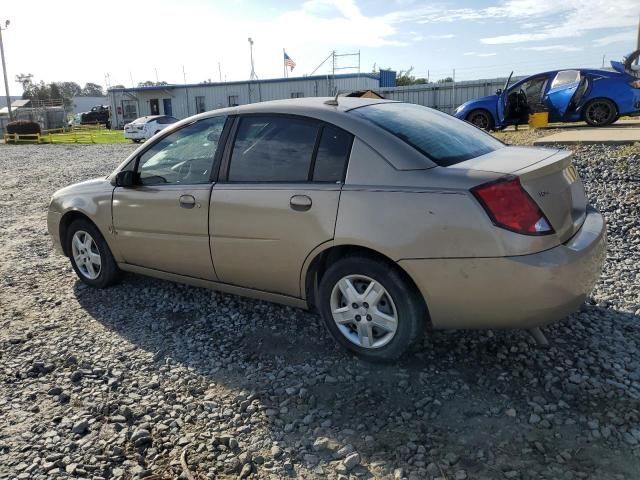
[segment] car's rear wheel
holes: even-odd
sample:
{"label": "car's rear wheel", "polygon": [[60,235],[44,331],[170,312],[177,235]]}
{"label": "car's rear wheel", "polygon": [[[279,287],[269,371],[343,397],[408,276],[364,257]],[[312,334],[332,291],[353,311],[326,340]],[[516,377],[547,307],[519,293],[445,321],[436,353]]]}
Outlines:
{"label": "car's rear wheel", "polygon": [[468,121],[477,127],[487,131],[494,129],[494,122],[492,117],[489,112],[483,109],[476,110],[472,110],[467,117],[467,121]]}
{"label": "car's rear wheel", "polygon": [[397,359],[415,342],[422,336],[426,317],[426,310],[422,301],[414,286],[409,283],[395,266],[363,256],[350,256],[329,267],[321,279],[317,301],[324,322],[332,336],[340,345],[365,359],[373,361],[391,361]]}
{"label": "car's rear wheel", "polygon": [[140,143],[141,141],[141,139],[133,139],[131,140],[135,143]]}
{"label": "car's rear wheel", "polygon": [[88,285],[99,288],[105,288],[116,282],[120,276],[120,272],[107,244],[100,232],[92,223],[84,219],[79,219],[72,222],[67,231],[67,249],[73,269],[81,280]]}
{"label": "car's rear wheel", "polygon": [[587,104],[584,111],[584,120],[591,126],[597,127],[609,125],[616,121],[618,114],[616,106],[610,99],[596,99]]}

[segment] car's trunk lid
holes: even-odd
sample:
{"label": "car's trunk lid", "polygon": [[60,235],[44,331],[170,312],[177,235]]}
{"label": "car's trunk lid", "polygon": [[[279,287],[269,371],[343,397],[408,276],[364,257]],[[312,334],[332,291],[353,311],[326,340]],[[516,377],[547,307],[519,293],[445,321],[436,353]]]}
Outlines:
{"label": "car's trunk lid", "polygon": [[465,161],[446,168],[463,168],[518,176],[523,187],[538,205],[549,221],[561,242],[568,240],[581,226],[585,218],[587,203],[583,184],[572,162],[572,152],[564,150],[521,147],[506,147],[476,158]]}

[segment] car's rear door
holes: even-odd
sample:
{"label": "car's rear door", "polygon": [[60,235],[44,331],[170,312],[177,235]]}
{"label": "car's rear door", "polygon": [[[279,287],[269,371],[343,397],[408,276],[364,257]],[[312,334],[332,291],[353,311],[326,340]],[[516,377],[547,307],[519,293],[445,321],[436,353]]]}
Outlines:
{"label": "car's rear door", "polygon": [[549,121],[562,121],[568,113],[574,96],[581,84],[581,72],[578,70],[565,70],[558,72],[555,76],[545,97],[545,102],[549,109]]}
{"label": "car's rear door", "polygon": [[237,119],[232,136],[234,141],[228,145],[220,177],[213,189],[210,212],[211,238],[211,250],[216,271],[221,282],[300,298],[300,273],[305,259],[314,248],[333,238],[339,199],[347,161],[352,142],[352,136],[336,127],[303,117],[278,115],[247,115]]}
{"label": "car's rear door", "polygon": [[126,263],[157,270],[211,280],[216,279],[209,248],[208,210],[212,184],[212,168],[226,119],[222,116],[204,119],[186,126],[160,139],[140,154],[130,167],[136,171],[137,184],[131,187],[116,187],[113,194],[112,209],[113,221],[118,249]]}

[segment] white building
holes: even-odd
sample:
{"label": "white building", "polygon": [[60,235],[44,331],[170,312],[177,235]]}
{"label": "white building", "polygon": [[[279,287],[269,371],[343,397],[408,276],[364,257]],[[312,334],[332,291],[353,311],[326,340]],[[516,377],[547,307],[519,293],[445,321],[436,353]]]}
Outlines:
{"label": "white building", "polygon": [[108,90],[108,104],[111,108],[112,125],[117,128],[122,128],[124,124],[144,115],[170,115],[180,119],[206,111],[225,107],[278,99],[323,96],[334,96],[337,92],[373,89],[381,88],[379,74],[348,74],[315,76],[218,83],[192,84],[113,89]]}

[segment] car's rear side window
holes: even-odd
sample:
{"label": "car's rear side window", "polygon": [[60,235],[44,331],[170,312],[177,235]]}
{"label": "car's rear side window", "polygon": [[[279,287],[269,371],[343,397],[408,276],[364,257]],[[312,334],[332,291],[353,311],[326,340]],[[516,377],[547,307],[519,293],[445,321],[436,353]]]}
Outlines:
{"label": "car's rear side window", "polygon": [[301,119],[279,116],[250,116],[241,119],[233,149],[230,161],[228,180],[234,182],[298,182],[307,181],[318,131],[317,123]]}
{"label": "car's rear side window", "polygon": [[352,142],[352,135],[338,128],[328,125],[323,127],[315,161],[313,176],[313,181],[320,182],[338,182],[343,180],[346,164],[349,154]]}
{"label": "car's rear side window", "polygon": [[448,166],[483,155],[504,147],[504,144],[485,132],[463,121],[441,112],[415,104],[394,102],[369,105],[351,110],[350,113],[357,115],[368,120],[396,136],[422,153],[439,166]]}
{"label": "car's rear side window", "polygon": [[228,171],[228,182],[280,182],[284,183],[299,182],[338,182],[343,180],[353,136],[337,127],[310,118],[278,115],[251,116],[241,117],[232,151]]}

